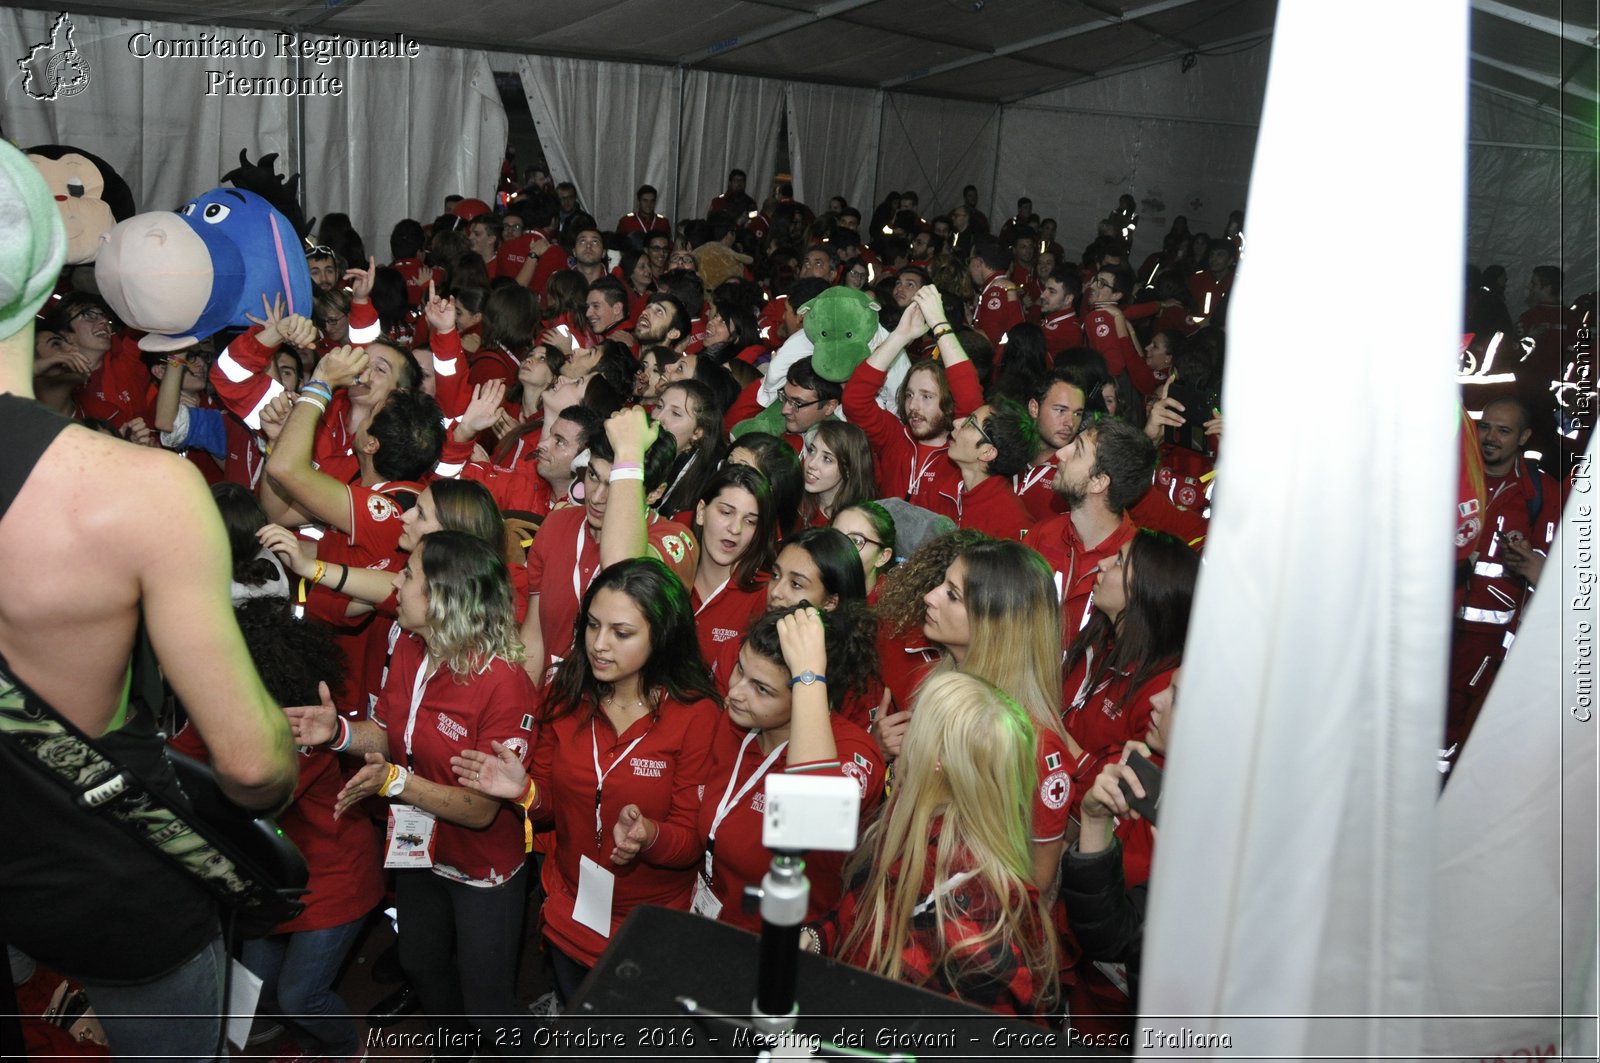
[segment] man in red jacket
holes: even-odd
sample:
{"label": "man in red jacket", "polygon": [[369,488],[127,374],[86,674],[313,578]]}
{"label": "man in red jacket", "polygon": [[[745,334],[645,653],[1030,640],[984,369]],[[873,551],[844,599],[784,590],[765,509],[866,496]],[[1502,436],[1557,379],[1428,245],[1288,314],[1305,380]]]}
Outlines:
{"label": "man in red jacket", "polygon": [[973,320],[974,327],[985,334],[998,350],[1007,330],[1024,321],[1024,309],[1019,288],[1005,273],[1010,264],[1010,253],[996,240],[986,235],[974,239],[968,261],[969,274],[979,294]]}
{"label": "man in red jacket", "polygon": [[1034,522],[1013,487],[1012,478],[1026,469],[1039,441],[1031,420],[1019,405],[1000,397],[993,405],[984,405],[964,419],[951,435],[948,459],[959,469],[960,479],[956,501],[958,527],[980,530],[990,536],[1022,541]]}
{"label": "man in red jacket", "polygon": [[[862,427],[872,444],[880,492],[955,519],[959,472],[947,457],[953,422],[981,406],[982,395],[975,371],[946,318],[939,290],[930,284],[921,289],[890,336],[873,349],[867,361],[857,368],[844,387],[843,406],[846,418]],[[900,390],[899,418],[880,407],[876,397],[895,358],[932,323],[940,359],[918,363],[908,372]]]}
{"label": "man in red jacket", "polygon": [[1027,543],[1040,552],[1060,576],[1065,638],[1069,643],[1083,627],[1089,615],[1091,594],[1101,560],[1116,554],[1137,530],[1127,512],[1150,487],[1158,458],[1156,446],[1137,428],[1116,418],[1103,418],[1079,430],[1073,441],[1057,452],[1058,466],[1054,487],[1067,500],[1069,511],[1036,526]]}
{"label": "man in red jacket", "polygon": [[1522,458],[1522,450],[1530,438],[1530,411],[1519,399],[1503,398],[1490,403],[1478,420],[1479,449],[1484,462],[1488,498],[1479,545],[1464,586],[1458,589],[1451,652],[1450,682],[1445,734],[1440,757],[1440,771],[1449,771],[1514,637],[1560,520],[1562,500],[1558,483]]}

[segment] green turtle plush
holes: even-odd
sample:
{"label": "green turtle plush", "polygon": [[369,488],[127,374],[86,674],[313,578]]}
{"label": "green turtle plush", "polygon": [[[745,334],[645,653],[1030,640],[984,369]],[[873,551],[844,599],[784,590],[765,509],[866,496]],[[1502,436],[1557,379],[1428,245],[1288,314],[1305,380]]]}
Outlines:
{"label": "green turtle plush", "polygon": [[[838,286],[825,290],[798,309],[805,333],[813,344],[812,363],[817,374],[827,380],[843,384],[869,355],[872,340],[879,326],[879,307],[866,292],[845,286]],[[784,435],[784,416],[780,405],[774,402],[757,415],[736,424],[730,434],[734,439],[749,432],[762,432],[780,436]]]}

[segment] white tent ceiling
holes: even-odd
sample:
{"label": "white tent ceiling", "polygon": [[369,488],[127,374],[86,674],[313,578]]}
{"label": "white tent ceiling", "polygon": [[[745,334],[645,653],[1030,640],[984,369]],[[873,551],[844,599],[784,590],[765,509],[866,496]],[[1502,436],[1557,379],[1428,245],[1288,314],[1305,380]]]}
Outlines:
{"label": "white tent ceiling", "polygon": [[[337,0],[271,6],[238,0],[123,0],[73,4],[75,13],[364,37],[403,32],[425,44],[653,64],[1006,103],[1147,65],[1220,50],[1271,35],[1277,0],[695,0],[488,0],[467,4],[454,0]],[[1564,114],[1591,132],[1596,118],[1596,6],[1553,0],[1473,0],[1471,77],[1476,85]],[[1351,77],[1372,75],[1352,56]],[[56,9],[60,3],[24,3],[13,6]]]}

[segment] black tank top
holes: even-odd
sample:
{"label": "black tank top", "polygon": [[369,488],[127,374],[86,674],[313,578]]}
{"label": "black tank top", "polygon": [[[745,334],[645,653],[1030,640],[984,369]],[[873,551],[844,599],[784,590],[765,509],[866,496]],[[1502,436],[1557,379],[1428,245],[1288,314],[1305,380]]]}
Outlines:
{"label": "black tank top", "polygon": [[[77,807],[69,794],[8,745],[0,742],[0,938],[58,972],[91,982],[136,984],[158,978],[186,962],[220,932],[216,906],[210,894],[187,873],[148,850],[116,826]],[[23,486],[40,457],[70,421],[31,400],[0,393],[0,521]],[[186,805],[150,713],[136,697],[123,727],[96,740],[100,748],[144,780],[153,791],[182,806]],[[0,698],[37,698],[13,682],[8,665],[0,657]],[[0,570],[0,595],[14,573]]]}

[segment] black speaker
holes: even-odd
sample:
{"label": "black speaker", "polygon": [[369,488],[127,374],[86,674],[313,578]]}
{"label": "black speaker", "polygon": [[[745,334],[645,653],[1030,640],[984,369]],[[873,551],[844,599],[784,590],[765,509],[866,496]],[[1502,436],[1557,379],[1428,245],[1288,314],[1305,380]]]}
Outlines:
{"label": "black speaker", "polygon": [[[536,1050],[562,1058],[665,1057],[715,1059],[752,1059],[775,1046],[746,1026],[756,993],[759,939],[748,932],[686,912],[641,905],[630,914],[555,1026],[540,1031]],[[800,1015],[790,1044],[825,1049],[828,1042],[842,1046],[855,1058],[959,1059],[1085,1056],[1062,1032],[964,1005],[947,997],[876,976],[830,959],[801,952],[797,988]],[[715,1018],[694,1019],[685,1014],[677,998],[692,998],[702,1009],[738,1019],[735,1025]]]}

